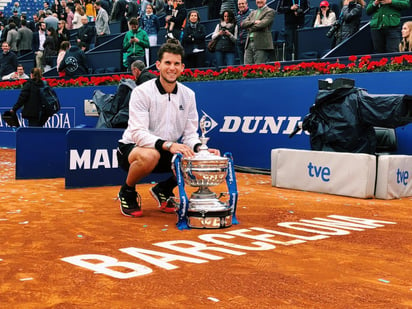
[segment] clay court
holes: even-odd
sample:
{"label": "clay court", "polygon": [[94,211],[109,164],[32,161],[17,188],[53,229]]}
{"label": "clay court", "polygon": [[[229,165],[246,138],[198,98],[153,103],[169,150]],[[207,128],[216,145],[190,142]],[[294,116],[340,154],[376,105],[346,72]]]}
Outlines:
{"label": "clay court", "polygon": [[[64,179],[15,180],[15,150],[1,149],[0,154],[0,190],[1,194],[0,219],[0,303],[2,308],[264,308],[412,308],[412,198],[392,200],[361,199],[276,188],[271,187],[271,176],[237,173],[239,196],[237,216],[241,224],[224,229],[209,230],[195,229],[180,231],[175,227],[176,215],[160,213],[148,191],[150,184],[137,185],[143,200],[144,217],[133,219],[121,216],[116,199],[118,187],[108,187],[65,190]],[[119,279],[104,273],[76,265],[62,259],[88,255],[105,256],[105,260],[118,261],[119,265],[109,268],[115,273],[130,277]],[[328,227],[303,220],[323,220],[346,221],[343,227]],[[87,265],[98,265],[103,260],[89,259]],[[214,192],[226,191],[225,186],[213,187]],[[188,254],[188,248],[197,248],[198,254]],[[146,259],[136,256],[146,248]],[[157,260],[150,264],[148,256]],[[173,245],[182,249],[172,250]]]}

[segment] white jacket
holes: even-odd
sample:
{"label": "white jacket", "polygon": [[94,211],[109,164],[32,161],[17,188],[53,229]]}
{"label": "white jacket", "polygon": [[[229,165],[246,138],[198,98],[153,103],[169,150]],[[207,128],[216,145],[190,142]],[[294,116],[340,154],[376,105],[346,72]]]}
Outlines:
{"label": "white jacket", "polygon": [[174,92],[169,94],[165,92],[158,79],[152,79],[135,88],[132,92],[129,103],[129,117],[128,126],[124,133],[120,142],[127,144],[133,143],[141,147],[146,147],[155,148],[156,141],[160,139],[162,140],[175,142],[180,140],[192,149],[196,144],[200,143],[199,137],[197,132],[198,126],[198,115],[196,105],[195,94],[191,89],[178,82]]}

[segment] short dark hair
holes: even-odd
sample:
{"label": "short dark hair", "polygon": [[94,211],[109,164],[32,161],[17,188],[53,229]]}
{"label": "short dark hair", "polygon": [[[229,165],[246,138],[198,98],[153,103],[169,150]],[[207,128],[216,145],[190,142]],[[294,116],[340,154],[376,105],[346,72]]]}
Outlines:
{"label": "short dark hair", "polygon": [[200,22],[200,16],[199,11],[198,11],[194,9],[191,10],[190,10],[187,17],[188,17],[189,20],[189,18],[192,13],[196,13],[197,15],[197,22]]}
{"label": "short dark hair", "polygon": [[180,43],[177,39],[168,39],[167,42],[162,45],[161,46],[158,51],[158,60],[161,61],[165,52],[170,53],[177,55],[181,55],[182,60],[183,62],[184,54],[184,50]]}
{"label": "short dark hair", "polygon": [[131,64],[131,68],[136,68],[140,70],[141,71],[143,71],[145,68],[146,67],[144,62],[140,60],[136,60]]}
{"label": "short dark hair", "polygon": [[134,17],[130,19],[129,24],[132,25],[139,25],[139,19],[135,17]]}
{"label": "short dark hair", "polygon": [[60,49],[63,50],[67,50],[70,46],[70,42],[68,41],[62,41],[60,45]]}

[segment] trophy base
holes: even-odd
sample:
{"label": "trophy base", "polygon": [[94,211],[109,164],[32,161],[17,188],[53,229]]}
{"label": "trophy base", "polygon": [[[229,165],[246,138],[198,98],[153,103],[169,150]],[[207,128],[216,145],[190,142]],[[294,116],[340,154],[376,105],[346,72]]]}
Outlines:
{"label": "trophy base", "polygon": [[189,208],[187,216],[188,221],[188,225],[190,228],[203,229],[218,229],[230,227],[232,224],[232,216],[231,209],[225,208],[227,209],[220,211],[215,211],[195,210]]}

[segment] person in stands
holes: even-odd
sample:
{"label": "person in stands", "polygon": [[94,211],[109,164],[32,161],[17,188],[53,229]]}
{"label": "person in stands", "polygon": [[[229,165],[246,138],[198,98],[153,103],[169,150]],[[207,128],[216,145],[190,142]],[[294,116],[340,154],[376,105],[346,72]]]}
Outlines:
{"label": "person in stands", "polygon": [[96,30],[94,26],[90,25],[88,19],[86,15],[82,15],[81,18],[82,27],[79,28],[77,34],[77,43],[81,42],[85,43],[86,49],[86,51],[90,49],[90,46],[93,46],[95,42],[94,43],[95,38]]}
{"label": "person in stands", "polygon": [[339,44],[351,36],[359,30],[363,7],[365,6],[364,0],[344,0],[342,9],[341,10],[338,22],[338,27],[334,34],[334,37],[332,41],[332,47]]}
{"label": "person in stands", "polygon": [[375,53],[385,53],[398,52],[400,39],[400,22],[401,12],[409,8],[410,6],[410,0],[370,0],[366,9],[366,13],[371,16],[370,26],[371,36]]}
{"label": "person in stands", "polygon": [[[158,17],[154,13],[153,5],[149,3],[146,6],[146,10],[144,15],[140,18],[141,26],[142,29],[147,33],[149,41],[150,47],[153,47],[157,45],[157,37],[160,27],[160,23]],[[146,47],[145,52],[146,62],[149,66],[150,62],[150,49]]]}
{"label": "person in stands", "polygon": [[108,35],[110,34],[109,21],[109,16],[107,11],[102,7],[102,4],[100,0],[96,1],[94,5],[97,12],[95,23],[96,32],[97,36],[101,36]]}
{"label": "person in stands", "polygon": [[305,15],[309,10],[309,5],[308,0],[301,0],[297,1],[293,0],[282,0],[277,12],[284,14],[285,36],[286,45],[285,48],[285,60],[291,60],[296,57],[297,31],[304,27],[305,19]]}
{"label": "person in stands", "polygon": [[3,51],[0,55],[0,77],[2,77],[16,71],[17,65],[17,55],[13,52],[11,51],[8,43],[3,41],[2,45],[2,49]]}
{"label": "person in stands", "polygon": [[212,35],[212,39],[217,39],[216,49],[215,56],[216,60],[216,64],[218,67],[226,65],[227,66],[233,66],[235,63],[235,50],[237,38],[238,29],[235,17],[232,11],[226,10],[222,13],[220,22],[217,25]]}
{"label": "person in stands", "polygon": [[401,32],[402,38],[402,39],[399,45],[399,51],[402,52],[412,51],[412,21],[408,21],[403,24]]}
{"label": "person in stands", "polygon": [[66,51],[65,55],[58,68],[58,72],[65,71],[65,77],[71,78],[81,76],[88,74],[88,70],[86,58],[84,51],[77,45],[71,45],[67,51]]}
{"label": "person in stands", "polygon": [[238,35],[237,46],[237,51],[239,56],[240,64],[243,65],[244,63],[244,56],[246,45],[246,40],[248,36],[248,32],[247,29],[241,27],[242,22],[248,17],[252,10],[248,7],[248,3],[247,0],[238,0],[238,6],[239,10],[237,15],[236,16],[236,20],[239,32]]}
{"label": "person in stands", "polygon": [[23,65],[18,63],[16,72],[13,72],[9,74],[2,77],[2,80],[14,80],[25,79],[29,79],[29,76],[26,74],[25,74]]}
{"label": "person in stands", "polygon": [[248,17],[242,22],[241,27],[248,30],[248,35],[245,47],[244,64],[253,64],[264,63],[268,61],[270,52],[274,49],[271,30],[275,15],[275,11],[266,5],[266,0],[256,0],[257,9],[250,13]]}
{"label": "person in stands", "polygon": [[206,33],[204,25],[200,24],[200,18],[198,10],[191,10],[189,13],[189,17],[185,27],[182,40],[182,44],[184,48],[185,52],[185,66],[189,68],[199,68],[205,66],[205,55],[206,45],[205,41]]}
{"label": "person in stands", "polygon": [[324,0],[320,2],[320,10],[317,12],[314,24],[314,27],[321,27],[330,26],[334,24],[336,20],[336,15],[331,9],[329,5],[329,2]]}
{"label": "person in stands", "polygon": [[147,33],[143,29],[139,28],[139,20],[136,18],[132,18],[129,23],[131,29],[125,34],[123,42],[123,48],[126,52],[124,54],[124,63],[127,68],[130,72],[131,69],[131,63],[137,60],[145,61],[145,48],[149,48],[149,39]]}

